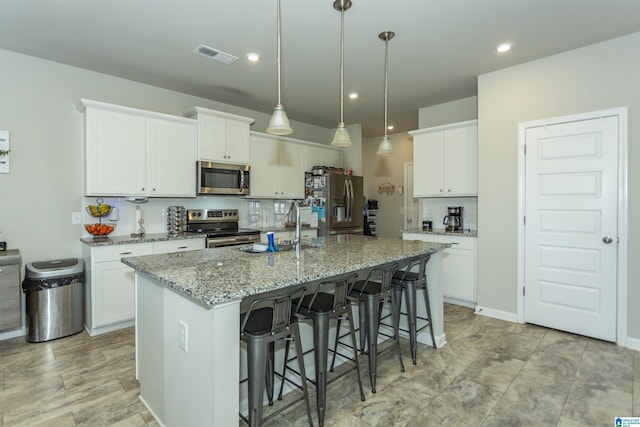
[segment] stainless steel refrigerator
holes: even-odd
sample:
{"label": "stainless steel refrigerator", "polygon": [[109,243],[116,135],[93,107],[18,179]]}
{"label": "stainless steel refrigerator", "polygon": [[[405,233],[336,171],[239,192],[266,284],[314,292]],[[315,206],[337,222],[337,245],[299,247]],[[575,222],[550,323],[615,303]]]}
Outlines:
{"label": "stainless steel refrigerator", "polygon": [[328,173],[321,176],[311,176],[312,196],[315,203],[323,203],[324,222],[319,214],[318,235],[323,236],[334,234],[363,234],[363,206],[364,202],[363,189],[363,177],[332,173]]}

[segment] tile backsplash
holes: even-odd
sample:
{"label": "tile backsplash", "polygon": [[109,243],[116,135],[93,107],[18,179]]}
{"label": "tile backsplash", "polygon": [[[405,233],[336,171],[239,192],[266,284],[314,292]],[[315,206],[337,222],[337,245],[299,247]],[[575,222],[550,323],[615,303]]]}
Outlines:
{"label": "tile backsplash", "polygon": [[437,229],[444,228],[443,219],[448,214],[448,207],[462,207],[463,225],[465,229],[469,228],[473,230],[477,230],[477,197],[462,197],[458,198],[448,197],[446,198],[422,198],[422,204],[423,220],[429,220],[433,221],[433,227]]}

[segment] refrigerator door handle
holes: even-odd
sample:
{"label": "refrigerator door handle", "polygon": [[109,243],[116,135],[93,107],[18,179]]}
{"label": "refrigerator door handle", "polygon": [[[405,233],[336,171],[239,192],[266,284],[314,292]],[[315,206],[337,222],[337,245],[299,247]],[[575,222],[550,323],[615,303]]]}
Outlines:
{"label": "refrigerator door handle", "polygon": [[353,220],[353,215],[354,201],[355,203],[354,197],[353,182],[350,180],[348,180],[349,186],[349,211],[348,218],[350,222]]}

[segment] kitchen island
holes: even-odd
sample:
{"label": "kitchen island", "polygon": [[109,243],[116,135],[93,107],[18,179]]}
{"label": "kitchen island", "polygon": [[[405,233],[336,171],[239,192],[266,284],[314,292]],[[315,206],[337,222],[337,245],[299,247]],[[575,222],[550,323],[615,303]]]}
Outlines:
{"label": "kitchen island", "polygon": [[159,421],[165,426],[228,426],[238,424],[240,363],[239,321],[243,299],[249,296],[274,292],[292,286],[306,286],[313,288],[314,284],[340,274],[355,272],[366,274],[371,268],[425,254],[432,255],[427,267],[434,331],[438,347],[444,344],[442,293],[439,285],[441,273],[441,250],[450,245],[352,235],[340,235],[310,240],[297,257],[295,251],[253,254],[240,251],[237,247],[221,248],[127,258],[121,261],[136,270],[136,365],[140,388],[140,398]]}

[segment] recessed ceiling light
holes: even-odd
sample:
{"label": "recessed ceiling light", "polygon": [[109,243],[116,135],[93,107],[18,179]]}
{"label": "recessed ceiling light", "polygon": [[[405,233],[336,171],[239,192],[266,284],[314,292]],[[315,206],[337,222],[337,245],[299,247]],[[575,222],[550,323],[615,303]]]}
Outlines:
{"label": "recessed ceiling light", "polygon": [[247,55],[247,59],[251,62],[255,62],[259,61],[260,57],[260,55],[256,53],[248,53]]}
{"label": "recessed ceiling light", "polygon": [[353,92],[348,95],[350,99],[357,99],[358,97],[358,93]]}
{"label": "recessed ceiling light", "polygon": [[509,51],[511,48],[511,44],[509,43],[500,43],[496,48],[497,52],[502,53]]}

